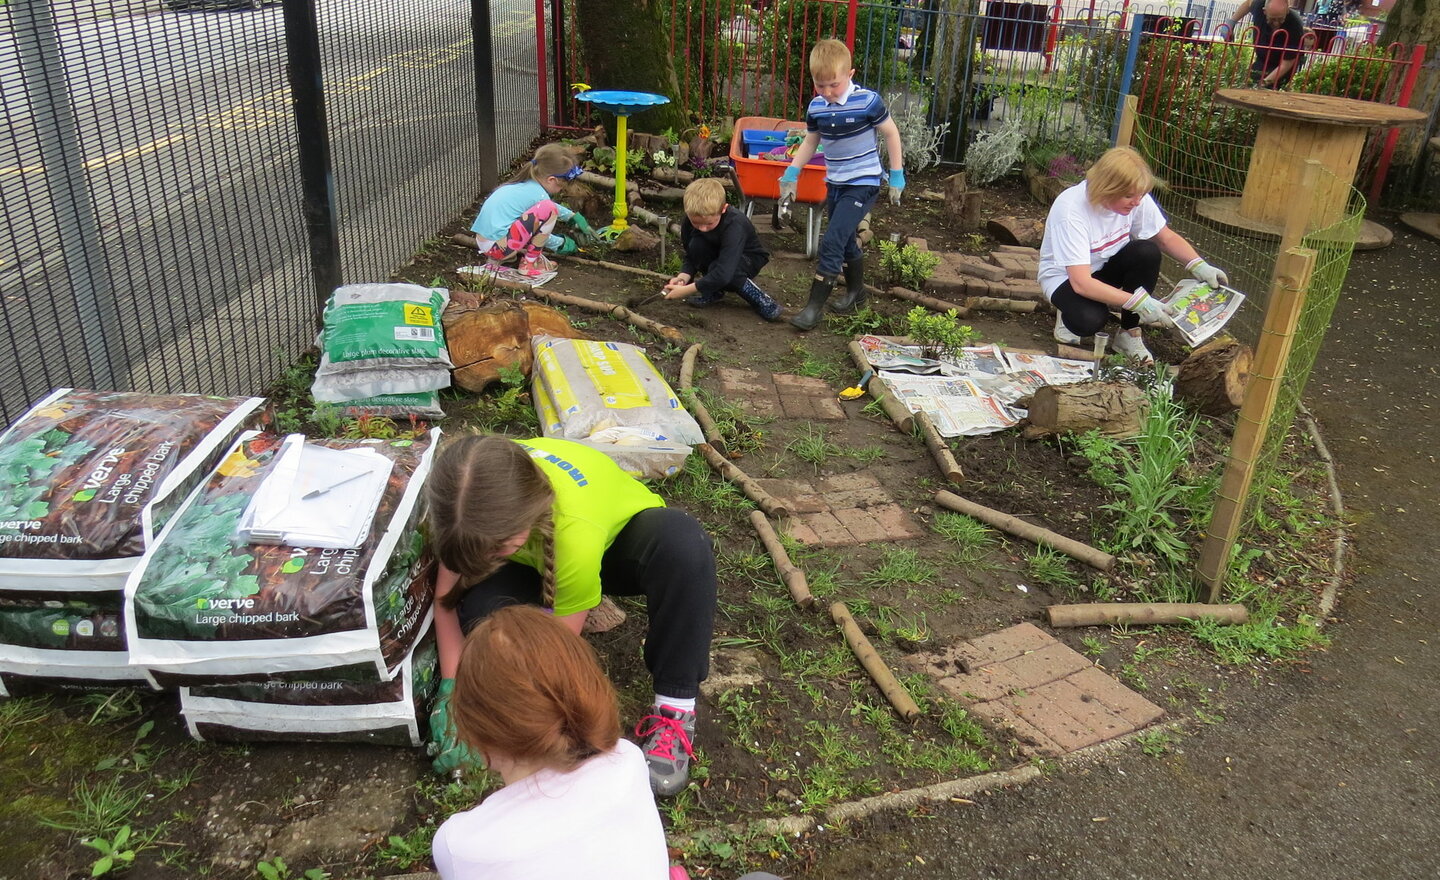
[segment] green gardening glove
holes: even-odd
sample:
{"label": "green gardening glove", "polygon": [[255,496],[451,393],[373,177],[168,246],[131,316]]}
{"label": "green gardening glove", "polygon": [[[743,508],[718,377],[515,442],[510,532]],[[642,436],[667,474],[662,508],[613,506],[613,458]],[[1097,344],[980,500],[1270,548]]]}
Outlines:
{"label": "green gardening glove", "polygon": [[552,251],[559,255],[568,255],[576,253],[579,249],[575,240],[567,236],[553,233],[547,237],[545,244],[545,249]]}
{"label": "green gardening glove", "polygon": [[484,768],[484,762],[467,746],[456,739],[454,729],[449,716],[449,702],[455,686],[453,677],[440,680],[435,700],[429,719],[429,729],[431,741],[427,747],[427,753],[433,757],[432,770],[443,776],[450,776],[465,768]]}
{"label": "green gardening glove", "polygon": [[589,242],[594,242],[598,240],[598,237],[593,230],[585,216],[577,211],[572,215],[571,220],[580,237]]}

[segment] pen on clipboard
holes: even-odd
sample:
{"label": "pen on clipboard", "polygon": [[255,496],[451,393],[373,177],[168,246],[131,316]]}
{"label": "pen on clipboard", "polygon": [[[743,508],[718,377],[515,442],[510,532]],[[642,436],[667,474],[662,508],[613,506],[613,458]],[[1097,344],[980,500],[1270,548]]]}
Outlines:
{"label": "pen on clipboard", "polygon": [[302,496],[302,500],[309,500],[323,495],[339,487],[365,476],[370,472],[362,471],[343,479],[329,486],[312,490],[306,493]]}

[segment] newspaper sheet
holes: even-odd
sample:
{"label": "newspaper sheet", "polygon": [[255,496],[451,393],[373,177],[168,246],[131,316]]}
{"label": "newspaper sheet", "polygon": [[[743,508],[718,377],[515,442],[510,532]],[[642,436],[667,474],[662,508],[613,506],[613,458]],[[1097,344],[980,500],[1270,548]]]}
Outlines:
{"label": "newspaper sheet", "polygon": [[981,435],[1006,429],[1017,425],[1019,416],[993,396],[988,394],[972,381],[959,377],[909,375],[904,373],[884,372],[879,376],[893,394],[912,412],[925,412],[931,419],[939,433],[946,437]]}
{"label": "newspaper sheet", "polygon": [[1176,308],[1175,326],[1187,343],[1192,347],[1200,345],[1220,331],[1240,307],[1246,297],[1243,293],[1230,287],[1212,288],[1194,279],[1187,279],[1178,283],[1171,295],[1164,303]]}
{"label": "newspaper sheet", "polygon": [[1020,352],[1006,351],[1005,356],[1012,372],[1034,372],[1041,377],[1043,384],[1070,384],[1087,380],[1092,378],[1094,368],[1091,362]]}

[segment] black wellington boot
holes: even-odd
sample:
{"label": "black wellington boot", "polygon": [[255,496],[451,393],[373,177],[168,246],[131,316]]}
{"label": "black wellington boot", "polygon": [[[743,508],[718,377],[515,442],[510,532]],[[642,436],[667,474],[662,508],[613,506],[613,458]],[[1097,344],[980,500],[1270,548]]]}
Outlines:
{"label": "black wellington boot", "polygon": [[846,290],[828,305],[829,310],[838,314],[849,314],[862,307],[866,301],[867,293],[864,285],[863,268],[864,255],[844,264],[844,276],[846,283]]}
{"label": "black wellington boot", "polygon": [[804,309],[789,321],[792,325],[802,331],[808,331],[814,328],[820,321],[823,315],[824,306],[832,291],[835,283],[834,279],[827,280],[817,276],[813,281],[809,294],[809,299]]}

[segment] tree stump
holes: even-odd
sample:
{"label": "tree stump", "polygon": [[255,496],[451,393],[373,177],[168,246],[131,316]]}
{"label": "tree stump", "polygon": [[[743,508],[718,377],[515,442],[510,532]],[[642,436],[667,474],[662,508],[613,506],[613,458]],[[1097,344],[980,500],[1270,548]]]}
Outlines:
{"label": "tree stump", "polygon": [[613,247],[616,251],[627,252],[649,252],[659,249],[659,240],[657,236],[638,226],[630,225],[623,230],[613,243]]}
{"label": "tree stump", "polygon": [[960,172],[945,179],[944,196],[945,210],[948,217],[959,222],[965,229],[975,229],[979,227],[980,192],[969,188],[966,172]]}
{"label": "tree stump", "polygon": [[1223,336],[1198,347],[1180,364],[1175,382],[1175,392],[1201,414],[1219,416],[1239,409],[1243,401],[1253,356],[1252,349],[1227,336]]}
{"label": "tree stump", "polygon": [[451,375],[455,385],[477,393],[499,379],[502,368],[517,367],[528,376],[533,360],[531,336],[548,335],[569,338],[585,338],[584,334],[570,325],[563,313],[542,304],[507,300],[489,300],[457,290],[442,318],[448,350],[455,365]]}
{"label": "tree stump", "polygon": [[1131,383],[1086,382],[1077,384],[1042,387],[1035,392],[1029,406],[1028,423],[1022,433],[1028,439],[1062,433],[1083,433],[1092,429],[1118,440],[1133,437],[1139,433],[1148,403],[1142,391]]}
{"label": "tree stump", "polygon": [[1044,221],[1020,219],[1013,217],[1003,217],[989,220],[986,225],[987,231],[1001,244],[1029,247],[1039,247],[1044,235]]}

